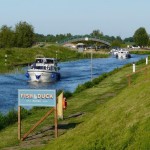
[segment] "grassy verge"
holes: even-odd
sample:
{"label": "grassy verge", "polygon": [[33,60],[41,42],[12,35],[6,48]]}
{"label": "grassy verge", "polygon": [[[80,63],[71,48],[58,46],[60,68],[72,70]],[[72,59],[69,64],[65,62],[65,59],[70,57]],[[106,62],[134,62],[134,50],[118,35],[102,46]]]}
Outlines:
{"label": "grassy verge", "polygon": [[[149,104],[149,97],[150,95],[148,91],[150,83],[149,80],[145,80],[145,74],[140,74],[132,76],[132,83],[131,87],[127,87],[127,82],[126,75],[132,71],[131,66],[127,66],[120,70],[114,72],[110,75],[106,77],[98,83],[79,92],[73,94],[73,96],[68,99],[68,108],[65,113],[65,118],[63,121],[59,120],[59,138],[54,140],[53,127],[53,116],[51,116],[40,125],[36,130],[26,141],[19,143],[17,139],[17,123],[4,129],[0,133],[0,148],[8,147],[8,149],[12,148],[17,149],[60,149],[64,150],[69,149],[73,150],[80,149],[85,150],[98,149],[145,149],[149,147],[149,137],[147,133],[150,131],[149,126],[149,120],[150,116],[149,111],[150,102]],[[32,109],[32,114],[22,121],[22,135],[33,125],[37,122],[48,109],[49,108],[42,108],[40,109]],[[142,68],[145,64],[139,64],[138,69]],[[148,71],[148,76],[150,73]]]}
{"label": "grassy verge", "polygon": [[[148,150],[150,146],[149,140],[150,138],[149,134],[150,130],[149,125],[150,125],[149,104],[149,98],[148,100],[149,94],[148,90],[150,83],[148,83],[140,87],[136,85],[133,89],[128,90],[124,90],[117,96],[107,103],[98,108],[94,113],[86,118],[85,122],[79,125],[73,130],[61,137],[57,140],[50,142],[46,149],[65,149],[63,150],[69,149],[76,150],[76,149],[80,150],[103,149],[115,149],[113,150],[120,149],[139,149]],[[135,96],[135,90],[140,93]],[[144,93],[143,95],[142,90]]]}
{"label": "grassy verge", "polygon": [[140,49],[138,50],[130,50],[130,53],[133,54],[150,54],[150,50]]}
{"label": "grassy verge", "polygon": [[[78,108],[87,114],[79,119],[81,123],[74,129],[69,131],[65,134],[56,140],[49,142],[45,149],[56,149],[67,150],[65,149],[78,150],[89,150],[93,149],[96,150],[105,149],[118,150],[129,149],[134,150],[132,149],[148,150],[150,146],[150,141],[149,143],[150,135],[150,115],[149,111],[150,105],[150,95],[149,91],[150,81],[149,79],[150,75],[150,70],[146,76],[142,73],[137,74],[132,77],[132,84],[129,88],[126,84],[125,79],[122,75],[128,72],[128,68],[126,68],[112,76],[105,79],[101,84],[96,86],[81,93],[75,101],[71,108],[77,109]],[[79,103],[79,105],[74,108],[75,103]],[[81,105],[81,100],[82,102],[82,108]]]}

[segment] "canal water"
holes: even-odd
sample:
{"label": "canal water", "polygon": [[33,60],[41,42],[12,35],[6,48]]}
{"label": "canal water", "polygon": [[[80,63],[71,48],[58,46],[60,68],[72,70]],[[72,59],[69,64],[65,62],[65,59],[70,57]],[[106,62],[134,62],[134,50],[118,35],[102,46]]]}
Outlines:
{"label": "canal water", "polygon": [[[61,75],[61,80],[55,83],[35,83],[29,82],[25,75],[27,68],[23,68],[23,72],[17,72],[9,74],[0,74],[0,112],[5,114],[6,113],[10,110],[14,108],[17,108],[18,102],[18,89],[57,89],[57,90],[61,89],[61,90],[73,92],[78,85],[78,84],[82,84],[87,81],[91,80],[91,59],[82,59],[82,60],[63,62],[59,64]],[[92,62],[92,77],[94,78],[104,73],[105,72],[109,72],[116,68],[118,68],[126,64],[135,62],[143,58],[146,58],[146,55],[132,55],[132,58],[128,59],[117,59],[112,57],[106,58],[101,58],[93,59]]]}

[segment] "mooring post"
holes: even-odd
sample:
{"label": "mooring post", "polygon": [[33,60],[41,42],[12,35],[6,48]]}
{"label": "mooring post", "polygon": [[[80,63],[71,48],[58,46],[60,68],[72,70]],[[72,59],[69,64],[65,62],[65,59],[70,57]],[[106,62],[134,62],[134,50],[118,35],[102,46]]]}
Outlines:
{"label": "mooring post", "polygon": [[148,57],[146,57],[146,66],[148,63]]}
{"label": "mooring post", "polygon": [[133,63],[133,73],[135,73],[135,63]]}
{"label": "mooring post", "polygon": [[5,67],[7,64],[7,54],[5,54]]}

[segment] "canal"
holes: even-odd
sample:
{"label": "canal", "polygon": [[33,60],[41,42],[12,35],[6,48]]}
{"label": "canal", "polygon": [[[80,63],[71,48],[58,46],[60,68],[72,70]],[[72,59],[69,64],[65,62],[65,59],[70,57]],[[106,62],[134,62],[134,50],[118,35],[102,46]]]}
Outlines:
{"label": "canal", "polygon": [[[61,80],[55,83],[33,83],[29,81],[28,80],[25,76],[25,74],[27,70],[27,68],[23,68],[23,72],[17,72],[9,74],[1,74],[0,77],[0,112],[5,113],[14,108],[17,108],[18,102],[18,89],[57,89],[57,90],[61,89],[61,90],[73,92],[78,85],[78,84],[82,84],[87,81],[91,80],[91,60],[89,59],[82,59],[82,60],[63,62],[59,64],[61,75]],[[146,55],[132,55],[132,58],[128,59],[117,59],[112,57],[106,58],[101,58],[93,59],[92,68],[92,77],[94,78],[104,73],[105,72],[109,72],[116,68],[122,67],[122,66],[126,64],[135,62],[141,59],[146,57]]]}

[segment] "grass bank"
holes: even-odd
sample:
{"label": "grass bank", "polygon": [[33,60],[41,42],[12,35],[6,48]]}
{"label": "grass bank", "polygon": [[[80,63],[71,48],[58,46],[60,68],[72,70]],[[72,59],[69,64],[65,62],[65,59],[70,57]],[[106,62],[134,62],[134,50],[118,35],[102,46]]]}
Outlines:
{"label": "grass bank", "polygon": [[130,50],[130,53],[133,54],[138,54],[142,55],[147,54],[149,55],[150,54],[150,50],[141,49],[137,49],[135,50]]}
{"label": "grass bank", "polygon": [[[65,134],[56,140],[50,141],[44,149],[48,150],[51,149],[59,149],[64,150],[68,149],[75,150],[90,150],[92,149],[97,150],[106,149],[117,150],[132,149],[148,150],[150,147],[150,115],[149,111],[150,107],[150,95],[149,91],[150,81],[150,71],[146,72],[149,74],[141,73],[132,76],[132,84],[128,88],[125,76],[121,76],[124,74],[129,73],[129,68],[124,68],[124,69],[107,78],[100,84],[79,94],[79,97],[74,100],[74,105],[71,107],[74,108],[76,102],[76,109],[79,107],[80,112],[81,110],[86,114],[79,118],[80,122],[74,129],[69,131]],[[85,104],[80,105],[81,101]]]}
{"label": "grass bank", "polygon": [[[132,66],[129,65],[117,71],[114,71],[111,75],[103,77],[103,80],[89,88],[86,88],[75,93],[68,100],[68,107],[65,113],[65,120],[59,120],[59,137],[56,139],[54,139],[53,125],[53,116],[51,116],[40,125],[29,137],[26,141],[20,143],[17,139],[17,123],[4,129],[0,133],[0,148],[11,149],[52,149],[56,150],[63,149],[79,150],[104,149],[142,149],[144,150],[150,148],[149,142],[150,136],[149,138],[150,127],[149,129],[150,121],[150,115],[149,111],[150,105],[149,99],[150,95],[149,90],[150,82],[149,78],[150,74],[149,70],[145,79],[145,74],[140,73],[132,77],[132,83],[130,87],[128,87],[126,75],[132,72]],[[33,109],[31,113],[27,118],[22,120],[22,135],[43,116],[43,114],[47,112],[48,108],[43,108],[39,109]],[[143,68],[144,64],[138,64],[138,69]]]}
{"label": "grass bank", "polygon": [[[66,61],[78,59],[85,58],[90,58],[90,54],[86,53],[88,54],[79,53],[76,51],[60,46],[54,45],[52,45],[48,47],[36,48],[14,48],[4,49],[0,49],[0,71],[1,73],[6,72],[12,71],[16,66],[26,65],[31,63],[35,61],[35,58],[39,55],[41,55],[45,57],[56,57],[56,51],[57,53],[57,58],[61,60],[59,61]],[[93,57],[108,57],[108,54],[93,54]],[[5,62],[5,55],[7,55],[7,62]],[[4,64],[6,63],[7,65]]]}
{"label": "grass bank", "polygon": [[149,91],[150,81],[143,84],[139,83],[135,81],[135,85],[127,89],[121,91],[117,96],[106,103],[100,106],[91,114],[87,115],[84,123],[80,123],[76,128],[68,132],[57,140],[49,142],[48,147],[47,145],[46,150],[53,149],[59,149],[64,150],[68,149],[75,150],[89,150],[93,149],[97,150],[104,149],[118,150],[129,149],[134,150],[132,149],[148,150],[150,147],[150,141],[149,143],[150,137],[150,115],[149,110],[150,106],[149,97],[150,96]]}

